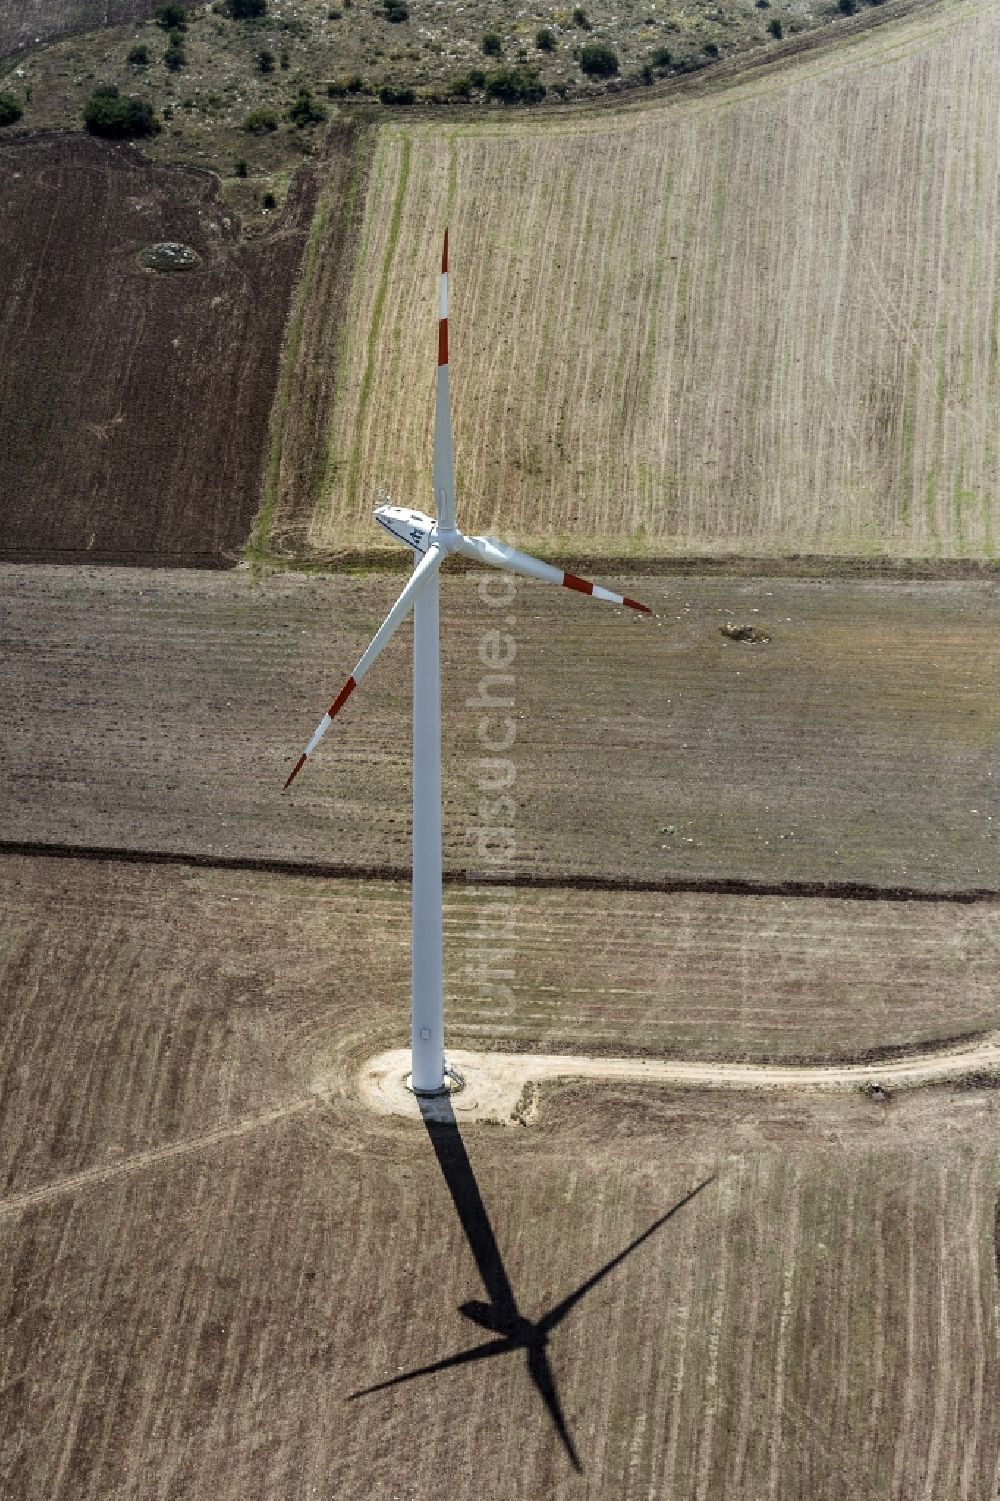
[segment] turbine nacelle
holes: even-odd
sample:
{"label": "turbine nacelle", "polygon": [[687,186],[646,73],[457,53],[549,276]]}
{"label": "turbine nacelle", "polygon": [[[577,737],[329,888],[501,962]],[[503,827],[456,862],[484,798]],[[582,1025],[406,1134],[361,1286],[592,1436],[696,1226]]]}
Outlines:
{"label": "turbine nacelle", "polygon": [[376,522],[397,541],[421,555],[426,554],[437,524],[433,518],[421,512],[403,507],[387,504],[376,509],[374,515]]}

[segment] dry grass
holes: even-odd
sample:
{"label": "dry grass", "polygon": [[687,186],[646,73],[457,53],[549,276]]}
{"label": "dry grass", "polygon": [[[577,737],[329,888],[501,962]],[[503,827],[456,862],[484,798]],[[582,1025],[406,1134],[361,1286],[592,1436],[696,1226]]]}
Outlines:
{"label": "dry grass", "polygon": [[732,86],[651,108],[539,122],[385,125],[377,143],[353,294],[353,310],[330,428],[328,464],[307,539],[325,553],[372,543],[368,512],[379,487],[399,501],[428,506],[437,260],[443,224],[452,232],[452,367],[461,522],[555,549],[632,548],[638,553],[737,551],[992,557],[996,549],[998,476],[994,425],[998,397],[996,265],[1000,241],[995,182],[1000,86],[1000,25],[994,8],[952,1]]}
{"label": "dry grass", "polygon": [[[574,1478],[517,1354],[442,1374],[355,1404],[350,1391],[474,1343],[477,1332],[455,1309],[484,1291],[423,1129],[358,1113],[349,1073],[363,1053],[405,1029],[405,954],[398,891],[243,876],[6,859],[3,863],[0,968],[7,1003],[0,1035],[2,1099],[0,1230],[0,1490],[33,1501],[104,1501],[108,1497],[269,1501],[296,1493],[420,1500],[442,1488],[461,1500],[491,1496],[753,1496],[838,1501],[847,1495],[978,1501],[990,1491],[998,1444],[994,1243],[997,1095],[929,1090],[886,1107],[860,1097],[726,1096],[577,1084],[548,1094],[531,1131],[468,1131],[467,1151],[515,1293],[527,1316],[537,1319],[701,1181],[717,1179],[576,1307],[551,1341],[554,1376],[586,1468]],[[569,936],[556,920],[547,965],[555,973]],[[309,1091],[332,1066],[337,1083],[326,1101]],[[533,1036],[530,992],[513,1021]],[[659,987],[645,1001],[666,1019],[668,994]],[[622,936],[643,908],[612,917]],[[16,1196],[35,1187],[52,1190],[27,1207]],[[857,1010],[845,994],[844,1033]],[[59,1181],[93,1168],[85,1184]]]}

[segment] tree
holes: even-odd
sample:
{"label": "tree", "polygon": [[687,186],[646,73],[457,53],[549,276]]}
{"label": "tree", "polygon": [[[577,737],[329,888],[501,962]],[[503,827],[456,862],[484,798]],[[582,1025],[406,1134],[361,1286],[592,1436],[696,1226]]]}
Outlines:
{"label": "tree", "polygon": [[132,48],[128,55],[128,63],[134,66],[148,66],[150,59],[149,49],[146,45],[141,44]]}
{"label": "tree", "polygon": [[497,57],[501,56],[503,51],[503,41],[499,34],[492,32],[488,32],[482,36],[482,50],[485,55]]}
{"label": "tree", "polygon": [[104,85],[96,88],[84,106],[84,123],[89,133],[110,138],[122,138],[153,135],[161,129],[148,102],[130,96],[122,97],[116,85]]}
{"label": "tree", "polygon": [[247,114],[242,123],[242,129],[247,132],[261,135],[276,131],[278,126],[277,116],[273,110],[265,108],[261,108]]}
{"label": "tree", "polygon": [[155,23],[166,30],[178,29],[185,30],[188,22],[188,15],[184,6],[178,3],[166,3],[155,9],[154,16]]}
{"label": "tree", "polygon": [[545,86],[540,82],[537,70],[528,68],[502,68],[488,75],[486,79],[486,92],[489,97],[498,99],[505,103],[531,103],[540,101],[546,94]]}
{"label": "tree", "polygon": [[267,74],[274,71],[276,63],[275,55],[269,49],[261,49],[257,57],[257,64],[259,71],[263,74]]}
{"label": "tree", "polygon": [[540,28],[536,35],[536,46],[539,51],[550,53],[554,52],[556,47],[556,39],[553,31],[549,28]]}
{"label": "tree", "polygon": [[299,129],[322,121],[327,118],[327,113],[324,107],[315,100],[310,90],[303,86],[299,91],[297,96],[286,112],[286,118]]}
{"label": "tree", "polygon": [[229,0],[230,14],[232,18],[240,20],[253,19],[264,16],[267,12],[267,0]]}
{"label": "tree", "polygon": [[773,17],[768,24],[768,29],[773,38],[777,40],[781,40],[783,35],[782,23],[778,17]]}
{"label": "tree", "polygon": [[590,76],[603,78],[615,76],[619,70],[619,60],[612,48],[602,43],[592,43],[584,46],[580,54],[580,66],[583,72]]}
{"label": "tree", "polygon": [[15,123],[23,116],[23,108],[15,95],[8,93],[0,93],[0,127]]}
{"label": "tree", "polygon": [[573,22],[579,28],[588,31],[592,31],[592,24],[584,8],[580,7],[576,7],[573,12]]}
{"label": "tree", "polygon": [[187,64],[187,56],[183,47],[179,42],[172,41],[164,53],[164,62],[169,71],[178,71]]}

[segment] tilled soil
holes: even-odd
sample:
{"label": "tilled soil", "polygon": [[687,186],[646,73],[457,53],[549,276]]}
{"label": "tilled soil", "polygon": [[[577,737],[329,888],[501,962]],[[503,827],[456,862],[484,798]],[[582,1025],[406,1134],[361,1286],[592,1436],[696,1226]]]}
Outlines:
{"label": "tilled soil", "polygon": [[[1000,740],[996,588],[984,582],[920,583],[642,578],[620,584],[660,612],[656,620],[615,610],[542,585],[521,584],[509,605],[491,607],[480,595],[474,574],[442,578],[445,863],[454,878],[503,875],[645,884],[706,880],[872,887],[945,893],[1000,888],[995,771]],[[408,626],[380,658],[288,794],[280,790],[301,748],[380,623],[403,581],[398,577],[268,577],[257,584],[246,574],[10,567],[0,572],[0,689],[6,716],[0,760],[0,839],[406,872],[410,861],[410,672]],[[726,620],[767,626],[767,644],[730,641],[719,632]],[[514,649],[506,680],[489,662]]]}
{"label": "tilled soil", "polygon": [[[0,145],[0,283],[5,289],[0,319],[0,558],[220,565],[234,562],[260,502],[268,426],[286,320],[309,225],[316,184],[309,172],[296,179],[282,218],[267,239],[242,243],[239,223],[220,198],[218,179],[192,168],[153,167],[137,150],[80,135],[24,137]],[[142,248],[162,241],[188,244],[201,259],[192,270],[149,271],[139,261]]]}

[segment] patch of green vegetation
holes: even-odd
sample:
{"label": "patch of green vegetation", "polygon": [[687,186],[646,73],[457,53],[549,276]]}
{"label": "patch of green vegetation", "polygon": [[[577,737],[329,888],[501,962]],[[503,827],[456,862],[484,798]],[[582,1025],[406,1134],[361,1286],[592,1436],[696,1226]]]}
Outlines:
{"label": "patch of green vegetation", "polygon": [[14,124],[23,117],[23,109],[17,97],[11,93],[0,93],[0,127]]}
{"label": "patch of green vegetation", "polygon": [[149,136],[162,129],[148,102],[130,96],[122,97],[116,85],[102,85],[94,90],[84,107],[83,116],[86,129],[92,134],[108,138],[128,138]]}

